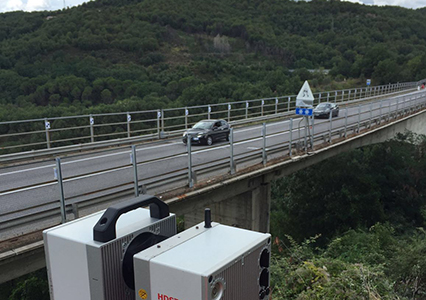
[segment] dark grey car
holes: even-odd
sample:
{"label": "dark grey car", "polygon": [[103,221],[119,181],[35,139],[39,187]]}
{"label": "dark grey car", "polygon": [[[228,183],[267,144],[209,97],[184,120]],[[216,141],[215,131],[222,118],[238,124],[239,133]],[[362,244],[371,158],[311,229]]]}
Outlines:
{"label": "dark grey car", "polygon": [[191,139],[191,144],[203,144],[212,145],[214,141],[223,139],[229,141],[229,137],[230,127],[228,123],[224,120],[203,120],[198,122],[190,129],[184,132],[182,140],[185,145],[187,142],[187,135],[189,135]]}
{"label": "dark grey car", "polygon": [[329,118],[330,112],[331,110],[332,117],[338,117],[339,113],[339,106],[336,104],[327,102],[323,102],[316,106],[314,110],[313,111],[313,116],[316,118]]}

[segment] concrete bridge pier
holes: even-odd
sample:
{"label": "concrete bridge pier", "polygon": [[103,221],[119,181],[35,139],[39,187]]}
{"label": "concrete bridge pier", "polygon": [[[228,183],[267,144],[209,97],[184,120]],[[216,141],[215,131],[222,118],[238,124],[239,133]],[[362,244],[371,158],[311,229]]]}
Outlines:
{"label": "concrete bridge pier", "polygon": [[186,194],[170,202],[170,211],[178,215],[184,217],[186,229],[200,222],[204,217],[204,208],[211,208],[212,220],[219,223],[262,232],[269,232],[269,220],[271,196],[271,186],[269,182],[265,182],[265,176],[262,175],[257,177],[232,180],[226,182],[226,184],[220,183],[214,184],[205,187],[200,190]]}

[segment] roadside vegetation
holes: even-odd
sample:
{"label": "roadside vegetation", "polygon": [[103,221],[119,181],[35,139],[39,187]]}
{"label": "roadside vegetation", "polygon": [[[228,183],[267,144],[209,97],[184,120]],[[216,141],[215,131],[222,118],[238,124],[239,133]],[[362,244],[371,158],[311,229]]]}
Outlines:
{"label": "roadside vegetation", "polygon": [[271,226],[271,232],[275,238],[272,271],[273,299],[426,299],[426,167],[426,137],[407,133],[387,142],[358,149],[338,156],[296,173],[277,182],[273,187]]}

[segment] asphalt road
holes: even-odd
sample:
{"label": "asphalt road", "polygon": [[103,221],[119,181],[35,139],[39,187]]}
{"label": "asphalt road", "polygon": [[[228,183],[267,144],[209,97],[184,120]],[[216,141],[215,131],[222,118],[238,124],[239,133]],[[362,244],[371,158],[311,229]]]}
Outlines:
{"label": "asphalt road", "polygon": [[[62,173],[64,180],[64,193],[68,203],[78,202],[100,194],[131,187],[133,183],[134,171],[130,160],[131,148],[121,148],[102,152],[61,158]],[[55,161],[40,162],[4,168],[0,169],[0,225],[19,216],[38,212],[49,207],[57,207],[59,202],[59,188],[54,176]],[[172,139],[137,146],[137,156],[139,184],[156,184],[177,174],[184,175],[188,173],[188,160],[187,149],[180,139]],[[393,97],[377,102],[366,103],[360,106],[340,107],[339,117],[333,118],[331,124],[328,119],[314,119],[313,129],[315,136],[322,135],[327,135],[330,129],[344,128],[345,124],[349,126],[365,123],[379,114],[386,116],[397,109],[401,110],[417,103],[423,99],[412,99],[417,95],[425,93],[421,91],[408,94],[403,97]],[[230,142],[220,141],[211,146],[192,146],[192,162],[195,169],[199,170],[205,167],[211,168],[222,163],[228,164],[230,155]],[[262,133],[262,124],[234,129],[234,155],[236,159],[250,153],[258,153],[260,158],[263,145]],[[284,119],[267,124],[266,148],[270,149],[280,146],[288,146],[290,138],[290,119]],[[304,129],[299,130],[300,118],[293,118],[292,137],[293,141],[300,136],[304,139]],[[224,165],[215,175],[229,173],[229,165]],[[288,155],[288,149],[284,150],[277,155]],[[188,180],[181,176],[181,180],[174,185],[182,185],[182,180]],[[259,163],[260,159],[256,159],[251,163]],[[174,187],[171,182],[167,188]],[[209,174],[199,176],[207,178]]]}

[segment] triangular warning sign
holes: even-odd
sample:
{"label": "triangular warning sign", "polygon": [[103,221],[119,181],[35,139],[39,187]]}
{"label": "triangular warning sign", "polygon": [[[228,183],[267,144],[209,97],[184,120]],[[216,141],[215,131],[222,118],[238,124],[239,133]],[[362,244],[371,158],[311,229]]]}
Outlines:
{"label": "triangular warning sign", "polygon": [[308,83],[308,81],[305,81],[303,85],[296,98],[296,107],[313,107],[313,105],[314,97],[312,92]]}

